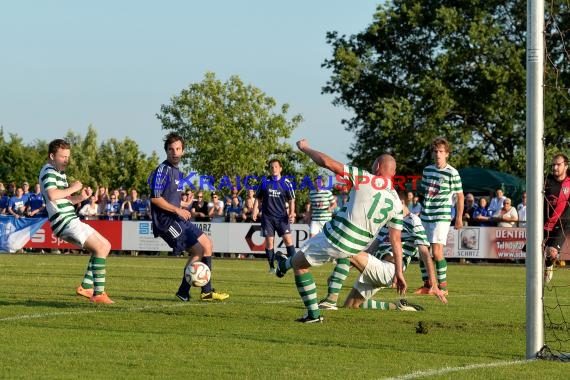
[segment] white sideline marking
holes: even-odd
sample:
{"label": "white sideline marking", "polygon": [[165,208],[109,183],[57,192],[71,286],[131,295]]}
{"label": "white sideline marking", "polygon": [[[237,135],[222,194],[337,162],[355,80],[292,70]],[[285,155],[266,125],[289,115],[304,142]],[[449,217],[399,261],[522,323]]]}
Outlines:
{"label": "white sideline marking", "polygon": [[413,379],[432,376],[437,376],[455,372],[467,371],[472,369],[487,368],[499,367],[503,366],[519,364],[525,364],[536,359],[531,359],[527,360],[505,361],[500,362],[484,363],[455,367],[448,367],[444,368],[425,371],[418,371],[405,375],[396,377],[384,378],[386,380],[402,380]]}
{"label": "white sideline marking", "polygon": [[[227,301],[225,302],[209,302],[191,303],[181,302],[163,305],[148,305],[132,308],[116,308],[112,306],[108,306],[91,310],[81,310],[61,312],[26,314],[0,318],[0,322],[5,322],[29,319],[36,319],[54,317],[65,315],[73,315],[88,314],[114,310],[119,311],[140,311],[158,308],[163,309],[161,308],[182,307],[192,305],[193,307],[200,306],[219,305],[230,304],[232,303]],[[265,302],[255,302],[255,304],[278,304],[298,302],[296,298],[295,300],[281,300]]]}

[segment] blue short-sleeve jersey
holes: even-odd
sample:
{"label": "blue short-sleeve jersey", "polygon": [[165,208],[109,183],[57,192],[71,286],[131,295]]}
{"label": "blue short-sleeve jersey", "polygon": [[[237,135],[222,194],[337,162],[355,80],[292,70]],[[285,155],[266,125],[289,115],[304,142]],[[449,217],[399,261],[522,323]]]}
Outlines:
{"label": "blue short-sleeve jersey", "polygon": [[[183,174],[175,167],[165,160],[157,168],[152,174],[149,180],[151,198],[163,198],[169,203],[180,208],[181,200],[181,194],[183,189],[178,187]],[[167,231],[173,222],[182,220],[176,214],[162,209],[158,207],[151,207],[152,220],[153,224],[153,232],[155,236],[159,236],[162,232]]]}

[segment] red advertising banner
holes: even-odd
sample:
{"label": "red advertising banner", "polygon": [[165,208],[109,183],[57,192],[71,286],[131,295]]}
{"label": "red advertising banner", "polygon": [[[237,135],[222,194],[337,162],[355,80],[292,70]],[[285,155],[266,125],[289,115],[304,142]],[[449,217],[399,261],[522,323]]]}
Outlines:
{"label": "red advertising banner", "polygon": [[[25,246],[25,248],[44,249],[77,249],[77,246],[66,242],[54,235],[48,220],[31,238]],[[122,221],[89,220],[86,220],[85,223],[90,225],[94,228],[106,238],[108,239],[111,244],[112,250],[122,250]]]}

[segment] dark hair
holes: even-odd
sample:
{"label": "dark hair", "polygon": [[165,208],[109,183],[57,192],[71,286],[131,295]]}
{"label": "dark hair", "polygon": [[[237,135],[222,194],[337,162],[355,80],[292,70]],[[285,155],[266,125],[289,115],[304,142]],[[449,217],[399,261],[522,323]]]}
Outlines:
{"label": "dark hair", "polygon": [[276,158],[271,159],[268,163],[268,167],[270,167],[272,163],[276,162],[278,163],[280,167],[284,167],[283,166],[280,160]]}
{"label": "dark hair", "polygon": [[444,138],[442,137],[438,137],[434,139],[431,145],[432,149],[435,149],[443,145],[444,148],[447,153],[451,152],[450,151],[450,145],[448,141]]}
{"label": "dark hair", "polygon": [[175,142],[179,140],[182,144],[182,148],[184,149],[184,141],[183,137],[176,133],[172,132],[165,136],[164,141],[164,150],[167,151],[169,146]]}
{"label": "dark hair", "polygon": [[553,158],[553,160],[556,160],[558,158],[562,158],[565,164],[568,164],[569,160],[567,156],[566,155],[561,153],[557,153]]}
{"label": "dark hair", "polygon": [[66,140],[60,139],[55,139],[49,143],[48,150],[48,159],[50,154],[55,154],[60,149],[70,149],[70,145]]}

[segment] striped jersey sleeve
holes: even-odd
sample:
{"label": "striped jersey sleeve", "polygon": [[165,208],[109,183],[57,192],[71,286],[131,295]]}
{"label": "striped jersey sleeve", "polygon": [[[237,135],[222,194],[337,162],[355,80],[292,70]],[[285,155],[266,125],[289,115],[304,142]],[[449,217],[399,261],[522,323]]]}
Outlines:
{"label": "striped jersey sleeve", "polygon": [[60,236],[61,233],[69,223],[71,221],[77,217],[74,206],[70,200],[66,198],[58,199],[50,201],[47,192],[50,189],[64,189],[68,188],[68,182],[65,174],[58,171],[50,164],[45,164],[40,172],[39,179],[41,190],[46,206],[51,227],[56,236]]}
{"label": "striped jersey sleeve", "polygon": [[421,220],[428,223],[435,222],[450,222],[452,218],[451,211],[453,201],[452,199],[453,195],[462,192],[462,184],[461,179],[457,170],[448,164],[444,169],[439,169],[434,165],[430,165],[424,169],[422,177],[422,187],[424,191],[424,200],[423,209],[421,213]]}
{"label": "striped jersey sleeve", "polygon": [[330,209],[331,204],[333,203],[334,197],[331,191],[327,190],[315,191],[317,190],[311,190],[309,194],[312,215],[311,218],[314,221],[329,221],[332,217],[332,212]]}

